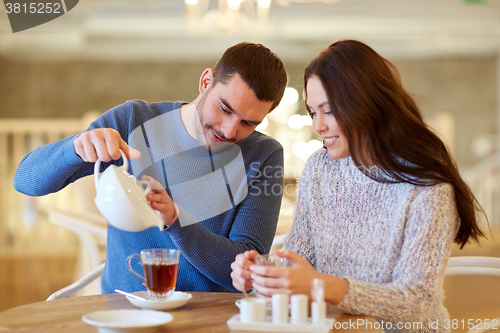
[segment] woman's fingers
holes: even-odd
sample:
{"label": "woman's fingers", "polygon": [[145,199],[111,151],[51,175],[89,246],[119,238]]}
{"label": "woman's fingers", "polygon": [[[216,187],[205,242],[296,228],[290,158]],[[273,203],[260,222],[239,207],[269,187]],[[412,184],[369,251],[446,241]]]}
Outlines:
{"label": "woman's fingers", "polygon": [[253,265],[251,277],[253,284],[252,284],[258,295],[262,298],[270,298],[274,294],[282,293],[286,294],[290,294],[289,283],[288,277],[290,273],[291,268],[284,268],[264,266],[259,266]]}
{"label": "woman's fingers", "polygon": [[252,272],[262,276],[278,278],[276,277],[288,277],[292,268],[288,267],[279,267],[269,266],[257,265],[253,264],[249,268]]}
{"label": "woman's fingers", "polygon": [[263,298],[270,300],[273,294],[286,294],[290,295],[290,290],[289,290],[285,288],[275,288],[267,287],[260,285],[253,281],[252,285],[258,297]]}
{"label": "woman's fingers", "polygon": [[287,289],[289,284],[288,279],[284,278],[272,278],[253,273],[252,272],[251,277],[253,283],[262,287],[273,288],[280,288]]}
{"label": "woman's fingers", "polygon": [[280,257],[286,258],[292,260],[294,263],[299,264],[309,264],[306,259],[301,256],[295,252],[294,252],[290,250],[279,250],[281,251],[277,251],[277,255]]}
{"label": "woman's fingers", "polygon": [[277,252],[278,256],[286,258],[294,262],[293,267],[280,267],[253,265],[249,268],[252,272],[251,278],[253,281],[253,285],[256,291],[264,296],[269,297],[273,294],[279,293],[292,294],[304,294],[310,296],[310,283],[319,273],[311,266],[307,260],[296,253],[289,250]]}

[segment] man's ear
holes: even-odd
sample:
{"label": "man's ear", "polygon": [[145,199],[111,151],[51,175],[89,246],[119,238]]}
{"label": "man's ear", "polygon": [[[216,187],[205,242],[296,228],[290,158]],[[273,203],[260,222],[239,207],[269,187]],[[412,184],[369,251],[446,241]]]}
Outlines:
{"label": "man's ear", "polygon": [[213,81],[214,76],[214,72],[213,69],[209,68],[208,68],[204,70],[200,78],[199,87],[199,93],[202,94],[206,91],[208,87]]}

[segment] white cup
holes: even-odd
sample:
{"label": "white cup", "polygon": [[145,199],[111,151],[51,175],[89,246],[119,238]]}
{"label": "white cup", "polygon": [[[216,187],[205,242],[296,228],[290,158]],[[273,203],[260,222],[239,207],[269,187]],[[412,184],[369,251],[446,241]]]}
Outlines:
{"label": "white cup", "polygon": [[312,302],[311,305],[311,321],[313,325],[322,325],[326,317],[326,302],[322,301],[324,302]]}
{"label": "white cup", "polygon": [[291,322],[298,324],[305,324],[308,316],[308,296],[301,294],[296,294],[291,296]]}
{"label": "white cup", "polygon": [[263,300],[255,298],[250,298],[246,299],[242,299],[239,305],[240,311],[240,321],[245,323],[260,322],[264,322],[266,313],[266,302]]}
{"label": "white cup", "polygon": [[272,294],[272,322],[275,324],[284,324],[289,322],[288,318],[289,316],[289,311],[288,306],[289,300],[289,296],[285,294]]}

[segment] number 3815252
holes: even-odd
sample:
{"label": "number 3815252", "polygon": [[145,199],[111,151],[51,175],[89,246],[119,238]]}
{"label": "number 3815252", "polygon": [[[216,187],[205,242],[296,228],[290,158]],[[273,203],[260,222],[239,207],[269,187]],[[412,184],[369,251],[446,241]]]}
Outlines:
{"label": "number 3815252", "polygon": [[11,3],[7,2],[5,5],[7,13],[10,14],[12,13],[17,14],[21,13],[26,14],[30,13],[31,14],[62,14],[62,9],[60,3],[23,3],[25,4],[17,3]]}

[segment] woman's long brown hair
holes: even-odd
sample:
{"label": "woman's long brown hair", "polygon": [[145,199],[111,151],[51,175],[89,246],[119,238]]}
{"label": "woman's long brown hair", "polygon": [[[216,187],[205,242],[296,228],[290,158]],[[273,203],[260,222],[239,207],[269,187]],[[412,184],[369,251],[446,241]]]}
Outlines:
{"label": "woman's long brown hair", "polygon": [[443,182],[450,183],[453,187],[460,224],[455,240],[461,247],[473,240],[479,243],[479,238],[485,236],[478,226],[478,213],[485,214],[470,189],[461,177],[454,161],[441,139],[425,123],[415,102],[403,87],[396,67],[368,46],[358,41],[350,40],[342,40],[331,45],[309,64],[305,71],[304,80],[304,88],[311,76],[316,75],[321,81],[329,99],[330,106],[338,124],[346,137],[353,162],[358,166],[377,165],[390,177],[375,180],[385,182],[405,182],[420,186],[432,186]]}

